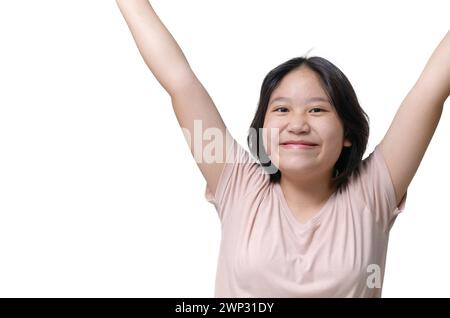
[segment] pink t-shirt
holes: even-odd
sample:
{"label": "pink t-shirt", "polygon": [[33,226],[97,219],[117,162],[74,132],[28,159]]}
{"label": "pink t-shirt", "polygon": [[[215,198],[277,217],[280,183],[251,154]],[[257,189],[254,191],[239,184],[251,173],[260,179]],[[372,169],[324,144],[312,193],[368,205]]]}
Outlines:
{"label": "pink t-shirt", "polygon": [[381,297],[389,232],[398,214],[404,210],[407,192],[398,206],[395,202],[395,192],[386,163],[378,146],[361,162],[360,173],[352,173],[347,185],[335,192],[315,215],[305,223],[300,223],[289,208],[279,183],[271,183],[269,176],[245,148],[234,139],[223,168],[215,196],[206,185],[205,198],[214,205],[220,219],[222,234],[215,286],[215,297]]}

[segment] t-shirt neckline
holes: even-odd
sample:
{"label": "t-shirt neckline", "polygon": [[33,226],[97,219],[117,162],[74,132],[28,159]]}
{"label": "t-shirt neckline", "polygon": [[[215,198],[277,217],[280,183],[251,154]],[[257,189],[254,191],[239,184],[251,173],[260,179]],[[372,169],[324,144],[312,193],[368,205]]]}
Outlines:
{"label": "t-shirt neckline", "polygon": [[301,223],[296,217],[293,211],[289,207],[279,182],[274,182],[274,188],[276,191],[282,204],[282,209],[284,213],[295,227],[300,230],[307,230],[313,227],[318,225],[323,217],[330,208],[331,203],[334,199],[338,190],[337,190],[330,196],[322,207],[309,219],[305,223]]}

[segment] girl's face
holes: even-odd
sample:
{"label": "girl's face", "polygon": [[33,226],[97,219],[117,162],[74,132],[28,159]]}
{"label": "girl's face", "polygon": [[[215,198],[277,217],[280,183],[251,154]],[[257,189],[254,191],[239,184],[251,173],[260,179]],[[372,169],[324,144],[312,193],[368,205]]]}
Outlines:
{"label": "girl's face", "polygon": [[[272,93],[265,117],[263,128],[263,143],[269,157],[275,166],[284,174],[295,176],[309,176],[322,175],[328,173],[332,176],[334,166],[340,155],[343,146],[351,146],[351,142],[344,138],[344,132],[343,125],[325,91],[321,86],[318,75],[305,66],[291,72],[284,77],[277,88]],[[316,144],[317,145],[308,148],[283,146],[283,142],[292,141],[297,141],[301,140]],[[278,130],[270,130],[274,127]]]}

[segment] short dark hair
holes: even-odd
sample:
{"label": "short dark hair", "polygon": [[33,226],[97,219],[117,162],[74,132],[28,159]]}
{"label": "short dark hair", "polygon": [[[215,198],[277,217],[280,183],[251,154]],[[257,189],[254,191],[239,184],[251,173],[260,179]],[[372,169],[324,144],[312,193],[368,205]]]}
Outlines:
{"label": "short dark hair", "polygon": [[[366,148],[369,135],[369,118],[359,104],[355,91],[347,78],[339,68],[325,58],[314,56],[312,57],[295,57],[283,63],[276,67],[267,74],[263,81],[260,93],[260,97],[256,112],[249,130],[257,133],[249,133],[247,137],[247,142],[251,153],[259,162],[259,164],[267,170],[272,164],[265,151],[262,141],[262,133],[260,128],[263,128],[264,121],[270,98],[272,93],[287,74],[300,67],[304,66],[315,72],[319,77],[322,87],[328,95],[337,113],[343,124],[345,137],[352,142],[351,147],[343,147],[342,151],[334,167],[332,183],[337,189],[346,184],[353,171],[358,167]],[[278,182],[281,177],[281,172],[277,169],[276,173],[270,173],[270,182]]]}

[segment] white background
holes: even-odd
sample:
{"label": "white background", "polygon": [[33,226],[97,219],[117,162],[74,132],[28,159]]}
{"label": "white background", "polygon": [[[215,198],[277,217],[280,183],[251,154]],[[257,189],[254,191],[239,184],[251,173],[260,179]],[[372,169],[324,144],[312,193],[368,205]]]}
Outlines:
{"label": "white background", "polygon": [[[212,297],[220,238],[220,224],[214,207],[204,199],[205,182],[192,157],[172,109],[169,97],[146,66],[114,1],[38,1],[0,1],[0,297]],[[182,48],[193,69],[214,100],[232,134],[246,147],[246,133],[256,109],[261,83],[268,71],[288,59],[305,54],[323,56],[341,68],[354,86],[361,104],[370,117],[371,131],[367,156],[384,136],[398,107],[419,76],[429,57],[449,28],[450,17],[448,1],[261,1],[151,0],[156,12]],[[399,216],[391,232],[382,297],[449,297],[450,239],[450,212],[448,200],[450,120],[447,101],[440,123],[418,171],[409,188],[405,212]]]}

